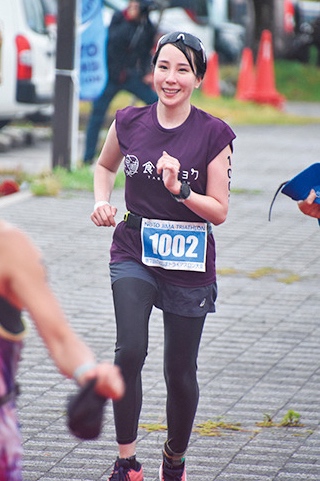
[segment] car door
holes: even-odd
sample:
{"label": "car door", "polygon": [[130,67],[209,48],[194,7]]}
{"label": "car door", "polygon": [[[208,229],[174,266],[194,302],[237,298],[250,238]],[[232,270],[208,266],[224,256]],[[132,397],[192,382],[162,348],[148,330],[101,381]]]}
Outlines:
{"label": "car door", "polygon": [[30,66],[32,70],[30,82],[33,86],[29,90],[30,97],[27,96],[23,102],[40,103],[45,103],[53,101],[55,73],[55,55],[56,39],[53,31],[46,28],[45,21],[45,14],[41,0],[23,0],[23,6],[25,15],[26,27],[26,36],[30,43],[31,48],[30,61]]}

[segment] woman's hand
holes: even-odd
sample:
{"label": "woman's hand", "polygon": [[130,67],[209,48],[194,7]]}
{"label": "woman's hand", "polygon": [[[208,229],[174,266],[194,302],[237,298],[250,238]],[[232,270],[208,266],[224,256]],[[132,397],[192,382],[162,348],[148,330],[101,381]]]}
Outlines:
{"label": "woman's hand", "polygon": [[178,175],[180,170],[180,164],[179,160],[171,156],[164,150],[162,155],[159,159],[157,163],[157,172],[158,174],[162,173],[163,182],[165,186],[172,194],[177,195],[180,191],[181,183],[178,179]]}
{"label": "woman's hand", "polygon": [[103,362],[98,364],[94,367],[88,371],[79,378],[79,384],[83,385],[91,379],[93,378],[97,378],[95,389],[97,393],[107,398],[116,400],[121,398],[125,391],[125,386],[119,367],[112,364],[108,362]]}
{"label": "woman's hand", "polygon": [[105,204],[97,207],[96,207],[90,216],[92,221],[98,226],[107,226],[107,227],[111,226],[115,227],[116,225],[115,217],[117,212],[117,207],[113,206],[108,203]]}

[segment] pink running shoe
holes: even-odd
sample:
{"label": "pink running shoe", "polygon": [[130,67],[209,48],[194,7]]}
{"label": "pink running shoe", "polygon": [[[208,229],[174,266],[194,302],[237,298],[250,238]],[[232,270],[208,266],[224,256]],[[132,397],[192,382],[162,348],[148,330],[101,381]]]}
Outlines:
{"label": "pink running shoe", "polygon": [[117,459],[115,463],[113,471],[110,476],[108,481],[144,481],[143,470],[142,465],[138,462],[136,462],[136,468],[134,469],[130,466],[130,462],[125,459]]}
{"label": "pink running shoe", "polygon": [[159,473],[159,480],[162,481],[187,481],[186,470],[184,462],[182,466],[177,468],[168,466],[164,461],[160,466]]}

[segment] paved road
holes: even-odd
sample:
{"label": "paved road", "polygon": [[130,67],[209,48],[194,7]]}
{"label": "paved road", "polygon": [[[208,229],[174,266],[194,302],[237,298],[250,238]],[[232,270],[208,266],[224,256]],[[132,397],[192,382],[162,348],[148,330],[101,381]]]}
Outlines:
{"label": "paved road", "polygon": [[[320,449],[319,406],[320,358],[319,227],[317,221],[303,216],[293,201],[281,194],[274,205],[272,221],[267,220],[270,202],[277,186],[311,163],[319,161],[320,143],[319,124],[294,127],[237,127],[233,172],[233,189],[228,220],[214,230],[217,241],[219,278],[219,296],[216,313],[208,317],[204,332],[199,360],[199,379],[201,395],[195,426],[222,419],[224,423],[240,424],[238,431],[221,430],[218,436],[207,436],[202,432],[193,432],[187,458],[188,480],[196,481],[320,481]],[[111,359],[114,345],[114,319],[108,277],[108,254],[112,230],[95,228],[89,219],[93,201],[91,193],[65,193],[56,198],[35,198],[24,194],[0,203],[0,215],[26,230],[44,253],[51,283],[72,323],[94,349],[99,358]],[[24,461],[24,481],[91,481],[106,480],[116,454],[111,405],[107,408],[104,432],[100,439],[93,442],[80,442],[68,433],[65,423],[65,397],[74,390],[74,385],[56,372],[42,344],[31,327],[19,373],[22,390],[19,405],[25,454]],[[151,320],[149,354],[144,371],[144,402],[140,423],[165,424],[165,392],[162,374],[162,327],[160,311],[154,310]],[[164,431],[139,429],[138,456],[145,465],[146,481],[156,481],[161,449],[165,436]],[[255,424],[264,420],[266,413],[275,423],[280,423],[290,409],[301,415],[301,427],[280,427],[262,428]],[[113,200],[119,207],[119,220],[124,209],[121,191],[115,191]],[[49,144],[42,143],[42,153],[33,160],[48,154]]]}

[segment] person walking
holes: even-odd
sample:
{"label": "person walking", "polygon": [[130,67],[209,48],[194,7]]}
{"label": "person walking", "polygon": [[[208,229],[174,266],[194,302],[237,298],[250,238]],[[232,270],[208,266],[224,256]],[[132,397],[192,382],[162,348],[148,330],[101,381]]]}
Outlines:
{"label": "person walking", "polygon": [[92,104],[92,109],[87,127],[84,157],[84,163],[92,163],[95,157],[100,131],[104,121],[105,115],[112,100],[118,92],[124,90],[129,92],[147,104],[153,104],[157,99],[157,95],[149,84],[152,82],[150,70],[151,64],[151,51],[154,45],[156,33],[156,29],[148,17],[150,2],[146,0],[130,0],[128,6],[125,10],[114,13],[108,31],[107,55],[108,77],[107,85],[102,93]]}
{"label": "person walking", "polygon": [[21,315],[22,309],[27,309],[53,360],[62,374],[69,378],[74,378],[81,387],[91,379],[96,378],[95,391],[106,398],[120,399],[124,391],[124,383],[118,367],[106,362],[97,364],[93,353],[71,328],[57,300],[47,282],[45,269],[39,252],[25,233],[4,221],[0,221],[0,418],[0,481],[22,481],[22,451],[21,436],[17,416],[15,399],[17,394],[16,374],[26,331],[26,326]]}
{"label": "person walking", "polygon": [[[127,388],[124,397],[114,404],[114,416],[119,453],[108,481],[143,481],[143,468],[136,457],[136,440],[142,400],[141,372],[148,351],[148,324],[153,305],[163,311],[164,333],[164,373],[167,391],[167,433],[159,475],[161,481],[186,481],[185,457],[198,404],[197,359],[202,332],[207,313],[214,312],[217,293],[215,258],[215,243],[211,225],[223,224],[227,215],[230,189],[232,145],[236,135],[225,122],[191,105],[191,94],[200,86],[208,65],[202,42],[196,37],[186,32],[173,32],[160,38],[153,57],[155,90],[159,101],[149,106],[138,107],[130,106],[117,112],[115,120],[110,128],[95,169],[94,180],[95,204],[91,219],[98,226],[115,226],[110,253],[110,269],[117,330],[115,364],[121,368]],[[124,220],[116,224],[117,207],[112,204],[111,198],[115,177],[124,156],[125,198],[128,211]]]}

